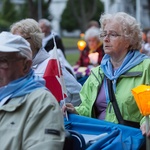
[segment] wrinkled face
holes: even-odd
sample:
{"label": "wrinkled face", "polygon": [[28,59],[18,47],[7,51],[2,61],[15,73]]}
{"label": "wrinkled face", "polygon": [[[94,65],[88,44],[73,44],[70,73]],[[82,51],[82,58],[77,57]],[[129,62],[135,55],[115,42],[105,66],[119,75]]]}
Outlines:
{"label": "wrinkled face", "polygon": [[26,68],[25,60],[26,62],[25,58],[20,56],[15,52],[8,53],[0,52],[0,87],[1,87],[6,85],[12,81],[24,76],[27,72],[25,66]]}
{"label": "wrinkled face", "polygon": [[114,22],[109,22],[105,25],[104,30],[100,35],[101,38],[102,36],[103,44],[104,51],[107,55],[108,54],[112,57],[116,57],[118,58],[124,56],[128,52],[129,42],[124,36],[122,32],[121,25],[118,24],[120,23]]}
{"label": "wrinkled face", "polygon": [[89,38],[88,38],[87,42],[89,49],[94,50],[96,50],[100,41],[96,38],[98,37],[91,37]]}

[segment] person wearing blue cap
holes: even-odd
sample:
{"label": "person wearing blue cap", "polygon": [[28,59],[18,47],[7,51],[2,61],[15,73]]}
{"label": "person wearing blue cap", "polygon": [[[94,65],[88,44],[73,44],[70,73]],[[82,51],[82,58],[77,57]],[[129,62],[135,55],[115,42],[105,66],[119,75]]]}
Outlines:
{"label": "person wearing blue cap", "polygon": [[30,48],[30,45],[25,39],[18,35],[14,35],[9,32],[2,32],[0,35],[0,119],[0,149],[6,150],[30,150],[42,150],[40,149],[49,150],[59,150],[63,149],[64,142],[65,136],[63,118],[59,105],[53,95],[45,88],[43,79],[39,77],[34,75],[34,71],[31,69],[32,63],[32,52]]}

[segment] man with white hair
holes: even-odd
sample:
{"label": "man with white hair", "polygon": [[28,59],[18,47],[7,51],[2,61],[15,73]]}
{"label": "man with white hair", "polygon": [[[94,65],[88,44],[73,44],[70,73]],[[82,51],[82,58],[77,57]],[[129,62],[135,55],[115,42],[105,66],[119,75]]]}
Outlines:
{"label": "man with white hair", "polygon": [[56,32],[52,31],[52,26],[50,21],[46,19],[43,18],[39,20],[39,25],[41,29],[44,34],[44,39],[43,37],[42,45],[46,50],[48,52],[53,49],[54,46],[53,37],[54,36],[56,43],[57,48],[60,49],[63,53],[65,57],[65,50],[64,46],[60,37]]}
{"label": "man with white hair", "polygon": [[42,150],[40,149],[49,150],[62,150],[64,142],[65,136],[63,118],[59,105],[53,95],[47,90],[43,84],[44,80],[36,75],[35,77],[33,70],[31,69],[32,63],[32,52],[30,48],[30,45],[25,39],[18,35],[14,35],[8,32],[2,32],[0,35],[0,119],[0,149],[5,150],[28,150]]}

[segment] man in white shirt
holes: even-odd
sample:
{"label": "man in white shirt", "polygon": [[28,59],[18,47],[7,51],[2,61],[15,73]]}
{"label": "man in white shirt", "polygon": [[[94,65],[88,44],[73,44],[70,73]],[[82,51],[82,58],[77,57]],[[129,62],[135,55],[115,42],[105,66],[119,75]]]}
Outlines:
{"label": "man in white shirt", "polygon": [[42,45],[45,49],[47,52],[48,52],[53,49],[54,46],[53,37],[54,36],[56,43],[57,48],[61,50],[66,58],[65,53],[65,49],[62,41],[60,37],[56,32],[52,31],[52,26],[50,21],[46,19],[40,19],[39,21],[39,25],[41,29],[44,34],[44,39],[43,37]]}

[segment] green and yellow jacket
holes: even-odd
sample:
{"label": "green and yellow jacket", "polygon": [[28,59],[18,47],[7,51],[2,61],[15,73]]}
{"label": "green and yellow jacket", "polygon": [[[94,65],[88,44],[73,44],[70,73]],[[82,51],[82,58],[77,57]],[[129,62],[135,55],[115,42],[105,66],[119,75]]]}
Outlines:
{"label": "green and yellow jacket", "polygon": [[[143,117],[139,110],[139,109],[135,101],[131,91],[134,88],[142,84],[150,84],[150,59],[145,59],[145,60],[125,73],[120,76],[117,81],[115,94],[116,98],[119,108],[124,120],[132,121],[141,123],[140,122]],[[91,75],[89,76],[87,80],[84,84],[80,92],[81,101],[82,101],[80,105],[77,107],[75,107],[76,111],[81,115],[95,118],[96,117],[94,109],[94,104],[96,100],[103,81],[105,77],[101,67],[98,66],[91,71]],[[111,102],[109,101],[106,109],[106,113],[105,120],[111,122],[118,123],[113,107]]]}

